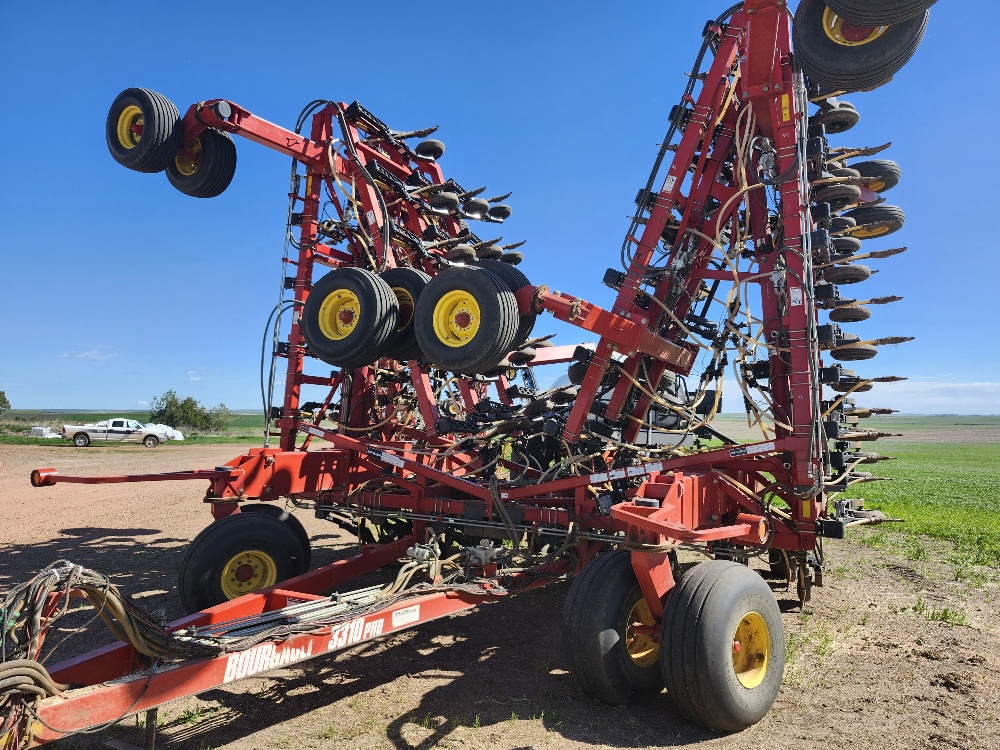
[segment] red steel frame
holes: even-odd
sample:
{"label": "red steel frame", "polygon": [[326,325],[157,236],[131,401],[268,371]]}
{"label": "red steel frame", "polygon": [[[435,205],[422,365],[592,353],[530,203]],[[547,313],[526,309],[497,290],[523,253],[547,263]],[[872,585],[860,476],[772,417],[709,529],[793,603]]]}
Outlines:
{"label": "red steel frame", "polygon": [[[532,285],[517,292],[521,311],[543,312],[601,337],[562,437],[571,442],[580,435],[604,374],[616,354],[625,373],[634,376],[645,362],[647,382],[654,389],[666,372],[689,373],[697,351],[657,308],[639,305],[643,271],[674,212],[682,216],[678,235],[703,237],[693,249],[681,295],[671,291],[672,278],[666,274],[651,293],[683,320],[703,281],[740,279],[739,272],[714,270],[709,264],[720,227],[737,224],[737,212],[746,201],[746,223],[755,242],[759,270],[744,280],[759,284],[767,335],[785,335],[789,357],[771,351],[771,395],[781,422],[774,438],[524,486],[499,483],[499,499],[519,509],[523,528],[582,530],[576,562],[583,566],[612,533],[660,550],[633,550],[633,567],[655,616],[674,583],[666,547],[683,542],[761,545],[802,553],[817,545],[817,519],[827,516],[817,374],[820,365],[811,288],[809,195],[800,153],[806,120],[801,80],[792,65],[789,10],[779,0],[748,0],[726,25],[705,30],[715,36],[716,55],[696,99],[689,96],[690,114],[670,168],[640,235],[629,237],[634,256],[610,311],[575,297]],[[427,369],[418,362],[385,365],[410,374],[425,428],[418,430],[389,422],[378,439],[327,429],[299,412],[302,385],[328,387],[327,405],[337,394],[364,398],[370,386],[369,367],[352,372],[350,395],[340,372],[324,377],[304,374],[307,355],[297,315],[287,338],[285,398],[275,424],[280,436],[279,448],[257,448],[215,470],[114,477],[69,477],[46,468],[33,473],[32,483],[210,480],[206,498],[216,519],[239,511],[240,502],[290,497],[359,510],[407,513],[414,519],[413,536],[380,545],[364,545],[361,554],[172,623],[174,629],[280,608],[291,599],[308,599],[398,558],[431,525],[471,518],[497,519],[490,487],[467,476],[483,465],[474,448],[429,456],[426,447],[447,444],[433,429],[439,416]],[[303,192],[291,194],[302,221],[297,256],[287,261],[294,269],[294,300],[306,301],[316,266],[371,265],[356,246],[347,251],[324,244],[319,225],[323,187],[334,193],[336,180],[357,184],[377,266],[414,265],[434,274],[441,249],[418,250],[382,242],[385,217],[419,238],[428,224],[420,212],[384,206],[357,161],[405,181],[413,155],[403,145],[362,135],[358,124],[342,117],[347,106],[328,102],[313,116],[309,138],[261,119],[231,102],[212,100],[192,105],[183,119],[185,145],[209,127],[239,135],[296,159],[305,169]],[[300,661],[341,647],[336,631],[296,636],[258,656],[227,655],[151,671],[128,644],[118,644],[53,667],[54,679],[88,686],[42,702],[39,713],[52,727],[67,730],[91,726],[259,671],[282,660]],[[743,194],[719,177],[744,109],[754,110],[758,134],[775,144],[784,227],[779,249],[768,225],[766,187],[759,186]],[[358,632],[373,637],[473,606],[497,593],[434,593],[395,606],[420,605],[419,617],[394,629],[391,609],[367,617]],[[602,516],[590,487],[628,479],[624,500]],[[630,381],[621,377],[606,410],[611,417],[624,416]],[[651,402],[641,394],[621,439],[631,443]],[[573,347],[540,348],[535,365],[570,361]],[[483,382],[459,381],[465,405],[488,396]],[[394,492],[351,492],[372,478],[394,483]],[[772,515],[762,496],[768,492],[786,501],[788,518]],[[423,160],[418,169],[431,184],[444,182],[438,164]],[[349,139],[357,160],[337,152],[334,139]],[[369,426],[364,417],[345,413],[340,420],[349,427]],[[441,230],[454,235],[460,230],[455,217],[442,217]],[[306,450],[315,438],[331,444],[327,450]],[[722,206],[706,219],[704,208],[710,200]],[[38,738],[50,740],[61,734],[44,728]],[[665,262],[669,265],[683,249],[678,242]],[[510,403],[501,380],[497,398]]]}

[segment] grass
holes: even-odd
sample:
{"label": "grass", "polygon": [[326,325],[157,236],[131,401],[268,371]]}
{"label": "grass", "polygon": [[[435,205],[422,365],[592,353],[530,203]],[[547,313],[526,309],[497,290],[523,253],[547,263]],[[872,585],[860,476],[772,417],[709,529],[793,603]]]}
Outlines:
{"label": "grass", "polygon": [[954,626],[965,626],[967,623],[967,617],[964,611],[954,608],[945,607],[941,609],[933,606],[929,606],[924,602],[922,598],[918,597],[917,601],[912,609],[917,615],[922,616],[933,622],[940,622]]}
{"label": "grass", "polygon": [[[883,452],[898,457],[897,461],[880,463],[873,467],[874,473],[894,480],[857,486],[858,493],[866,498],[866,508],[883,510],[889,517],[904,518],[906,523],[885,527],[861,540],[873,548],[885,544],[894,534],[922,535],[953,542],[962,563],[974,565],[1000,565],[1000,443],[894,443],[880,448]],[[901,542],[908,560],[927,559],[927,549],[915,539]]]}

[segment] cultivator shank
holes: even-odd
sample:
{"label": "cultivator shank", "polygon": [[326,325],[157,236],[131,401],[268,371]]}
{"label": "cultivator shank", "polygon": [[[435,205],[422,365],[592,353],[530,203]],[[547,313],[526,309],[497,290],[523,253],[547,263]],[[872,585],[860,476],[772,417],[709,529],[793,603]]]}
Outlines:
{"label": "cultivator shank", "polygon": [[[266,668],[284,652],[310,658],[356,637],[373,637],[522,589],[575,575],[566,610],[566,643],[582,689],[613,704],[642,700],[666,687],[686,718],[718,730],[740,730],[764,716],[780,686],[784,644],[777,604],[767,585],[745,567],[750,556],[766,556],[773,574],[795,584],[801,602],[822,579],[822,537],[840,538],[848,525],[880,520],[837,494],[874,477],[856,467],[882,458],[857,444],[880,434],[856,426],[859,419],[888,410],[858,408],[849,396],[896,377],[865,378],[829,360],[866,360],[900,336],[866,341],[839,328],[898,298],[858,300],[839,291],[872,273],[858,259],[887,257],[900,250],[861,252],[862,242],[900,229],[904,215],[878,195],[899,181],[898,165],[887,161],[855,161],[878,149],[833,146],[827,137],[850,129],[859,116],[838,94],[883,84],[905,61],[896,47],[910,38],[853,24],[816,0],[802,0],[795,16],[795,43],[872,50],[889,39],[894,57],[873,75],[831,74],[815,51],[792,55],[793,20],[783,1],[748,0],[705,25],[702,48],[624,239],[621,266],[603,275],[616,297],[607,307],[532,282],[515,267],[524,256],[495,236],[512,209],[484,188],[467,189],[442,173],[440,141],[408,142],[436,130],[395,132],[358,103],[312,102],[293,131],[280,128],[223,99],[198,102],[181,118],[165,98],[138,88],[123,92],[109,114],[108,142],[115,159],[141,171],[165,170],[176,188],[206,198],[225,190],[236,167],[231,135],[241,136],[293,158],[284,284],[272,317],[292,319],[271,360],[286,365],[280,406],[268,394],[266,445],[209,472],[156,477],[211,480],[205,498],[216,520],[189,548],[181,572],[181,594],[195,615],[170,627],[179,639],[199,640],[193,628],[241,616],[255,629],[269,610],[300,626],[292,638],[235,664],[228,626],[204,640],[217,652],[203,660],[174,692],[157,692],[164,677],[153,664],[116,706],[128,711]],[[358,556],[308,573],[308,538],[270,502],[286,499],[359,535]],[[716,679],[679,640],[685,628],[713,633],[719,618],[731,618],[735,629],[710,649],[733,673]],[[711,426],[726,382],[728,399],[741,396],[757,440],[740,443]],[[408,561],[387,588],[347,598],[322,594],[400,557]],[[591,346],[552,346],[547,337],[532,337],[537,316],[547,313],[598,338]],[[110,676],[99,657],[85,657],[52,673],[91,685]],[[539,390],[534,367],[567,362],[567,383]],[[676,552],[684,546],[716,558],[681,574]],[[80,479],[41,469],[32,479],[39,486]],[[65,717],[64,698],[46,698],[37,711]],[[137,643],[113,648],[118,664],[135,663]],[[317,601],[321,617],[284,608]],[[609,629],[620,636],[610,653],[600,645]],[[276,363],[264,391],[273,392]]]}

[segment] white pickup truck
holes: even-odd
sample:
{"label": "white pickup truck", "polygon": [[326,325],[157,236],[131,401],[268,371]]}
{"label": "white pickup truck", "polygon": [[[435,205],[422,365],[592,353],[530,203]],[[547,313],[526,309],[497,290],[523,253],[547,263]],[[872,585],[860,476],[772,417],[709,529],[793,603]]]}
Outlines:
{"label": "white pickup truck", "polygon": [[159,443],[167,441],[168,437],[167,432],[159,427],[147,426],[135,420],[120,418],[101,421],[97,424],[75,425],[64,425],[61,430],[61,434],[64,439],[72,440],[77,447],[85,447],[94,442],[140,442],[145,446],[151,448],[156,447]]}

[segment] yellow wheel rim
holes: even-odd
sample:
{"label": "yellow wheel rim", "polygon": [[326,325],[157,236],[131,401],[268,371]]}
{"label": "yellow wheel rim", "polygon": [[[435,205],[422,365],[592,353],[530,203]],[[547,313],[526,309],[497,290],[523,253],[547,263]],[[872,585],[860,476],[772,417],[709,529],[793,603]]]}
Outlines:
{"label": "yellow wheel rim", "polygon": [[225,566],[221,578],[221,584],[223,592],[228,599],[234,599],[247,593],[274,585],[277,579],[277,566],[273,558],[265,552],[254,550],[247,550],[231,558]]}
{"label": "yellow wheel rim", "polygon": [[399,312],[396,331],[401,331],[408,327],[412,321],[415,304],[413,297],[404,287],[391,287],[398,301]]}
{"label": "yellow wheel rim", "polygon": [[184,154],[178,154],[175,158],[175,166],[178,172],[185,176],[191,176],[197,171],[200,154],[202,147],[199,139],[195,139],[190,146],[186,148]]}
{"label": "yellow wheel rim", "polygon": [[640,599],[631,610],[626,631],[626,645],[629,656],[639,667],[649,667],[659,659],[659,646],[648,633],[648,628],[655,627],[656,623],[646,599]]}
{"label": "yellow wheel rim", "polygon": [[872,27],[852,24],[837,15],[827,7],[824,11],[823,20],[824,30],[829,39],[842,46],[852,47],[865,45],[879,38],[889,27],[885,25]]}
{"label": "yellow wheel rim", "polygon": [[326,297],[321,305],[319,313],[319,326],[322,333],[327,339],[338,341],[344,339],[352,333],[356,327],[360,316],[361,309],[360,300],[352,291],[343,288],[334,290]]}
{"label": "yellow wheel rim", "polygon": [[758,612],[749,612],[741,619],[734,634],[732,648],[732,660],[734,672],[742,685],[749,690],[761,684],[766,675],[770,661],[771,643],[769,628],[763,617]]}
{"label": "yellow wheel rim", "polygon": [[889,227],[884,226],[870,229],[857,229],[850,232],[851,236],[862,239],[877,237],[887,233],[891,230]]}
{"label": "yellow wheel rim", "polygon": [[438,340],[450,347],[458,348],[468,344],[475,336],[480,328],[481,316],[479,305],[471,294],[462,290],[455,290],[445,294],[436,304],[433,313],[433,327]]}
{"label": "yellow wheel rim", "polygon": [[133,149],[139,142],[142,135],[144,120],[141,109],[135,105],[129,105],[123,109],[119,116],[117,124],[117,136],[121,146],[127,149]]}
{"label": "yellow wheel rim", "polygon": [[880,192],[884,188],[886,183],[880,180],[868,183],[866,187],[874,192]]}

